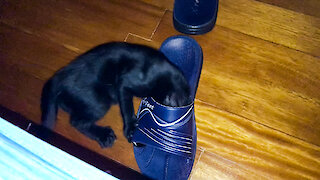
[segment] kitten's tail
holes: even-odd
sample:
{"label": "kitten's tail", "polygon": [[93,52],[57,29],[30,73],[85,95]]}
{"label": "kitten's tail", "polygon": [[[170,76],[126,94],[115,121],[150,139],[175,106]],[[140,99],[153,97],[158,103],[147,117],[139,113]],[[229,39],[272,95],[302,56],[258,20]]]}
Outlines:
{"label": "kitten's tail", "polygon": [[42,91],[41,100],[41,108],[42,114],[41,118],[42,122],[42,125],[49,129],[53,130],[56,121],[58,108],[56,101],[57,97],[57,93],[55,91],[53,79],[49,79],[45,84]]}

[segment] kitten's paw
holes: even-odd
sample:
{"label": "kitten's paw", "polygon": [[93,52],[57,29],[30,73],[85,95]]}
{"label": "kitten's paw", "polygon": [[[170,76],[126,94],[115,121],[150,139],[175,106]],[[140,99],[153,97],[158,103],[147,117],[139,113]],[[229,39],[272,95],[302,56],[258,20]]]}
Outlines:
{"label": "kitten's paw", "polygon": [[114,142],[116,139],[116,135],[115,135],[113,130],[111,128],[107,127],[106,126],[103,132],[97,140],[100,146],[103,148],[111,147],[114,143]]}
{"label": "kitten's paw", "polygon": [[137,121],[135,121],[130,124],[124,127],[124,134],[130,144],[132,141],[133,135],[136,128],[138,126]]}

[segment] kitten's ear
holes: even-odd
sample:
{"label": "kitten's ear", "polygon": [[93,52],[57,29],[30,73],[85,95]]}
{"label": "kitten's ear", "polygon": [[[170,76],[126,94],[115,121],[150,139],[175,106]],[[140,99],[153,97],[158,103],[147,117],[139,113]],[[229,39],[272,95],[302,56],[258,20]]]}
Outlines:
{"label": "kitten's ear", "polygon": [[163,104],[169,106],[171,105],[169,105],[170,103],[170,96],[168,95],[166,95],[163,101]]}
{"label": "kitten's ear", "polygon": [[164,100],[163,103],[165,105],[174,107],[178,106],[177,95],[175,93],[171,93],[167,95],[166,95]]}

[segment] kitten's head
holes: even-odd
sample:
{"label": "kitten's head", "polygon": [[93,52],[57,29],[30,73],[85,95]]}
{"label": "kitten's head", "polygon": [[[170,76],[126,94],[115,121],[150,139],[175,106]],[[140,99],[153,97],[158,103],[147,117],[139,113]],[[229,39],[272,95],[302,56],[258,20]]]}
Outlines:
{"label": "kitten's head", "polygon": [[188,83],[181,71],[180,72],[177,68],[173,68],[175,69],[172,69],[171,73],[167,73],[166,75],[162,76],[158,79],[156,83],[157,85],[153,90],[154,93],[153,96],[158,102],[163,104],[164,105],[174,107],[184,106],[188,105],[192,103],[193,99],[190,92],[190,88]]}
{"label": "kitten's head", "polygon": [[172,81],[172,86],[169,91],[167,91],[162,102],[165,105],[173,107],[185,106],[191,104],[192,102],[192,98],[190,92],[190,88],[186,80],[183,75],[179,73],[174,76],[175,77],[171,79]]}

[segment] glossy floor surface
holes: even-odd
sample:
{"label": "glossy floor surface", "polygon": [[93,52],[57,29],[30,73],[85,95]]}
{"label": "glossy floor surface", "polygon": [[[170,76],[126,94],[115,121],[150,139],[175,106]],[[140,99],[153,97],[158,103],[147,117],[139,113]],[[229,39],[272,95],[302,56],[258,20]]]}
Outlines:
{"label": "glossy floor surface", "polygon": [[[218,20],[214,30],[204,35],[193,36],[203,48],[204,56],[204,63],[195,105],[198,136],[198,152],[191,179],[320,179],[320,0],[220,0]],[[43,84],[54,72],[65,65],[78,55],[98,44],[111,41],[125,41],[148,45],[158,48],[167,37],[179,34],[172,26],[172,12],[173,0],[57,0],[0,0],[0,104],[27,117],[37,123],[40,122],[39,100]],[[118,106],[114,106],[99,124],[111,126],[119,138],[111,149],[101,149],[97,143],[85,137],[69,125],[67,113],[60,111],[55,131],[72,140],[99,153],[134,169],[139,170],[133,155],[132,145],[125,140],[122,131],[122,122]],[[140,101],[135,98],[135,107]]]}

